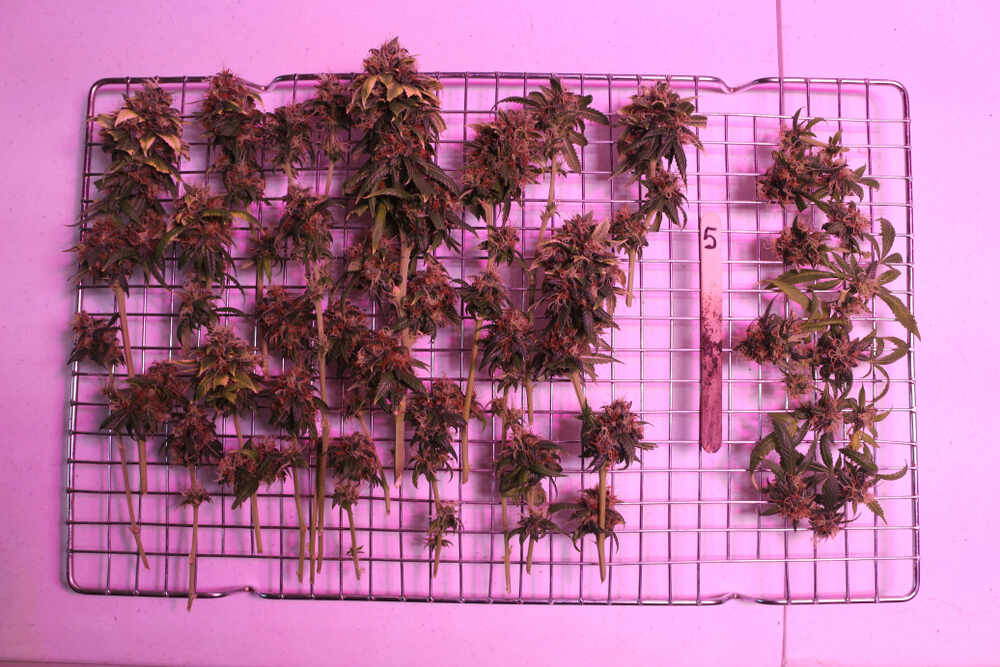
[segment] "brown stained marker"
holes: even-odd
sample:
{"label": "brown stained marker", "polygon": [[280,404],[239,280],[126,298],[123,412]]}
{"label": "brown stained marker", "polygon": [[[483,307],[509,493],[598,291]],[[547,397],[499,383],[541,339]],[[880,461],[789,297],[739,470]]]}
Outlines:
{"label": "brown stained marker", "polygon": [[722,444],[722,381],[721,370],[723,329],[722,324],[722,241],[721,219],[717,214],[709,213],[699,220],[700,274],[700,321],[701,325],[700,384],[700,442],[703,449],[710,453],[719,451]]}

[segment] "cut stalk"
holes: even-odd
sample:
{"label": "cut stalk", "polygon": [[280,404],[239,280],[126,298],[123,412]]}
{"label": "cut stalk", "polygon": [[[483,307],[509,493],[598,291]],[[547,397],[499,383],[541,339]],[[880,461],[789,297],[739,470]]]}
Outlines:
{"label": "cut stalk", "polygon": [[[146,569],[150,569],[141,540],[139,527],[136,521],[131,489],[127,465],[127,459],[124,444],[120,435],[115,436],[117,442],[121,465],[123,481],[130,520],[130,526],[129,530],[133,536],[142,562]],[[109,386],[113,389],[115,379],[113,365],[109,370]]]}
{"label": "cut stalk", "polygon": [[436,540],[435,554],[433,568],[432,576],[436,577],[438,572],[440,560],[440,556],[442,547],[442,538],[438,537]]}
{"label": "cut stalk", "polygon": [[125,492],[130,522],[130,526],[129,530],[132,534],[138,550],[141,561],[146,569],[150,569],[149,565],[140,536],[140,530],[136,520],[129,478],[124,444],[120,436],[116,436],[121,464],[122,473]]}
{"label": "cut stalk", "polygon": [[348,517],[351,539],[351,552],[353,560],[356,577],[359,582],[361,579],[362,571],[360,567],[359,562],[354,517],[352,507],[347,507],[346,512]]}
{"label": "cut stalk", "polygon": [[199,517],[199,504],[192,507],[193,512],[192,527],[191,550],[189,557],[189,588],[187,606],[187,611],[190,612],[195,599],[197,596],[196,588],[197,578],[197,533]]}
{"label": "cut stalk", "polygon": [[[546,207],[542,214],[540,222],[539,232],[536,244],[535,255],[537,258],[538,250],[544,242],[544,236],[549,220],[555,215],[555,185],[558,172],[559,161],[557,156],[552,159],[550,168],[548,196],[546,202]],[[536,286],[540,272],[533,271],[529,271],[529,281],[528,304],[529,306],[534,303],[536,290]]]}
{"label": "cut stalk", "polygon": [[[317,572],[321,572],[324,550],[324,543],[327,455],[329,443],[329,421],[325,407],[328,403],[328,396],[326,380],[326,337],[324,328],[322,299],[317,299],[314,303],[319,343],[318,365],[320,398],[324,406],[320,408],[321,426],[321,449],[317,469],[316,492],[316,513],[315,511],[317,545],[313,555]],[[319,271],[318,266],[314,265],[312,271],[314,279],[318,279]]]}
{"label": "cut stalk", "polygon": [[605,541],[607,482],[607,475],[608,465],[603,465],[599,471],[599,527],[600,531],[597,537],[597,546],[599,554],[600,572],[601,581],[605,581],[606,572],[606,568],[604,560],[605,550]]}
{"label": "cut stalk", "polygon": [[[189,575],[188,580],[189,588],[188,593],[187,610],[189,613],[197,595],[196,591],[197,577],[197,545],[198,525],[200,504],[194,504],[192,507],[193,514],[191,544],[189,556]],[[193,489],[197,483],[196,475],[194,467],[189,465],[188,467],[190,482]]]}
{"label": "cut stalk", "polygon": [[254,492],[251,497],[251,514],[256,542],[257,552],[259,553],[263,553],[263,546],[262,533],[259,515],[258,493]]}
{"label": "cut stalk", "polygon": [[[390,488],[386,483],[382,485],[386,511],[387,515],[391,513],[391,505]],[[371,438],[371,434],[367,424],[359,415],[358,420],[361,427],[362,431],[366,437]],[[381,461],[379,461],[379,465],[381,468]]]}
{"label": "cut stalk", "polygon": [[602,541],[600,537],[598,537],[597,545],[598,551],[598,556],[600,577],[600,581],[603,582],[606,580],[606,568],[605,555],[604,550],[602,545]]}
{"label": "cut stalk", "polygon": [[119,323],[121,331],[126,369],[129,377],[133,377],[135,374],[130,337],[127,319],[126,295],[121,286],[116,283],[111,286],[116,299],[119,316]]}
{"label": "cut stalk", "polygon": [[185,360],[189,358],[190,352],[190,344],[189,335],[179,333],[178,336],[180,345],[180,349],[181,359]]}
{"label": "cut stalk", "polygon": [[634,297],[633,287],[634,283],[634,275],[637,255],[635,250],[630,249],[628,252],[628,269],[626,291],[626,306],[631,308]]}
{"label": "cut stalk", "polygon": [[461,483],[468,483],[470,468],[469,455],[468,422],[471,414],[471,408],[474,392],[474,386],[478,348],[478,338],[482,323],[481,318],[475,317],[472,346],[470,356],[470,363],[463,410],[463,422],[461,434],[461,448],[462,468]]}
{"label": "cut stalk", "polygon": [[[269,355],[266,339],[258,326],[259,344],[261,352],[261,362],[262,374],[267,377],[268,373]],[[263,285],[264,273],[262,267],[257,267],[256,274],[255,297],[257,306],[259,306],[263,297]]]}
{"label": "cut stalk", "polygon": [[530,379],[525,378],[524,385],[524,389],[526,401],[527,415],[529,426],[534,426],[534,409],[533,388],[533,384]]}
{"label": "cut stalk", "polygon": [[535,544],[535,539],[529,537],[529,541],[527,553],[526,564],[526,573],[530,575],[532,566],[533,558],[533,552]]}
{"label": "cut stalk", "polygon": [[297,471],[293,468],[290,472],[293,483],[293,490],[299,529],[299,548],[297,572],[297,577],[299,582],[303,582],[304,570],[304,564],[305,554],[308,548],[307,541],[307,533],[306,522],[302,506],[300,488],[300,484],[297,475]]}
{"label": "cut stalk", "polygon": [[326,179],[325,183],[324,192],[325,196],[329,196],[332,186],[333,175],[334,167],[334,163],[328,159],[328,164],[326,174]]}
{"label": "cut stalk", "polygon": [[570,374],[570,378],[580,406],[581,410],[585,410],[587,407],[587,402],[584,391],[582,380],[579,371],[575,371]]}
{"label": "cut stalk", "polygon": [[436,478],[431,480],[431,485],[435,507],[435,512],[439,511],[440,505],[440,501],[438,484]]}
{"label": "cut stalk", "polygon": [[401,399],[399,404],[393,413],[394,417],[394,472],[395,476],[394,480],[394,484],[397,488],[402,486],[404,467],[404,421],[407,399],[405,394]]}
{"label": "cut stalk", "polygon": [[[407,397],[405,392],[394,412],[394,468],[395,476],[394,483],[395,487],[401,487],[403,482],[404,462],[404,431]],[[402,305],[408,290],[408,277],[412,248],[405,233],[400,231],[399,237],[400,245],[400,281],[397,305],[401,316]],[[402,339],[408,350],[412,344],[408,331],[404,330],[401,334]]]}
{"label": "cut stalk", "polygon": [[504,539],[503,543],[504,551],[504,566],[506,589],[507,594],[511,592],[511,578],[510,555],[510,549],[508,533],[507,504],[506,497],[501,496],[502,527]]}
{"label": "cut stalk", "polygon": [[[119,284],[115,283],[111,286],[116,299],[124,351],[125,362],[128,378],[134,377],[135,369],[127,318],[127,309],[125,292]],[[139,489],[140,495],[146,495],[147,489],[146,442],[143,437],[136,440],[137,444],[139,463]]]}

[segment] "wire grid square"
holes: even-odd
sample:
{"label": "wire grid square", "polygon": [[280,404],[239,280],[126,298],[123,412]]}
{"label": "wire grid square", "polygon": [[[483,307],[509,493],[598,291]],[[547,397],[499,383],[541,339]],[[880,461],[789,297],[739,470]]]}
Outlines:
{"label": "wire grid square", "polygon": [[[295,579],[298,533],[289,480],[259,493],[265,544],[262,554],[253,550],[248,508],[230,509],[226,492],[216,489],[199,526],[199,595],[209,598],[247,590],[267,598],[368,599],[434,601],[635,604],[715,604],[739,597],[769,603],[885,602],[910,600],[920,585],[914,353],[893,368],[891,389],[879,408],[893,411],[882,427],[881,464],[910,468],[901,480],[881,484],[878,495],[889,521],[881,525],[866,513],[833,539],[822,542],[758,512],[763,500],[745,473],[750,449],[762,433],[768,411],[787,407],[779,376],[731,353],[746,324],[764,310],[767,297],[760,281],[781,271],[769,240],[786,221],[780,208],[757,201],[755,179],[769,164],[780,121],[779,98],[783,93],[787,109],[828,119],[819,132],[843,131],[852,167],[864,162],[882,187],[866,194],[866,213],[893,221],[905,260],[895,293],[913,308],[913,221],[908,98],[900,83],[882,80],[815,78],[760,79],[737,88],[707,76],[558,74],[568,89],[594,96],[594,106],[610,114],[640,87],[662,80],[695,99],[709,124],[699,132],[706,149],[689,157],[689,227],[656,232],[637,269],[637,299],[631,308],[619,302],[612,342],[619,364],[604,367],[586,389],[592,405],[625,395],[648,423],[646,439],[659,445],[630,468],[610,475],[626,525],[618,530],[621,548],[610,556],[608,581],[600,582],[593,543],[578,552],[564,536],[548,537],[536,544],[532,574],[523,571],[524,547],[513,546],[512,591],[504,590],[502,535],[492,462],[500,426],[493,420],[470,431],[471,483],[442,479],[441,496],[458,501],[464,528],[442,555],[439,575],[431,577],[431,554],[421,541],[432,504],[427,484],[396,489],[387,515],[380,495],[363,495],[355,513],[365,575],[357,582],[348,556],[349,536],[341,512],[328,513],[326,563],[313,586]],[[191,515],[175,501],[186,475],[166,465],[150,442],[149,495],[135,497],[151,570],[141,568],[131,542],[116,452],[98,426],[106,410],[103,374],[74,363],[70,387],[67,450],[67,581],[74,591],[96,594],[185,596]],[[698,447],[698,216],[715,211],[724,221],[724,449],[708,455]],[[488,120],[497,101],[547,83],[549,73],[439,73],[446,130],[440,137],[439,164],[453,173],[462,166],[462,143],[472,135],[470,124]],[[557,185],[560,216],[591,210],[600,218],[640,197],[626,177],[609,178],[616,161],[613,125],[588,127],[581,174],[570,174]],[[552,382],[535,387],[536,428],[563,447],[567,476],[548,489],[551,498],[568,499],[597,481],[580,459],[574,395],[566,382]],[[127,302],[138,368],[176,355],[173,291],[162,286],[134,284]],[[184,181],[219,185],[206,170],[213,156],[192,118],[207,85],[206,77],[161,77],[184,116],[192,157],[181,167]],[[418,342],[414,353],[428,363],[428,376],[463,380],[467,373],[472,325],[465,319],[456,331]],[[532,186],[510,215],[529,259],[535,245],[547,183]],[[142,78],[100,79],[89,91],[88,116],[113,109]],[[438,254],[454,278],[470,279],[485,264],[474,235],[462,233],[460,252]],[[80,209],[96,197],[94,183],[105,165],[93,122],[87,122]],[[263,96],[268,109],[308,95],[315,75],[286,75],[272,81]],[[78,285],[77,308],[106,316],[115,310],[107,287]],[[368,417],[383,461],[391,462],[392,424],[385,414]],[[272,221],[279,213],[270,204],[284,194],[283,178],[268,175],[268,202],[254,213]],[[340,211],[333,252],[340,253],[362,229],[357,219],[345,223]],[[302,171],[300,181],[320,189],[327,165],[321,161]],[[252,302],[232,284],[224,290],[224,304],[250,309]],[[877,311],[870,325],[906,338],[887,312]],[[289,267],[274,282],[303,288],[302,272]],[[515,270],[507,277],[514,301],[524,296],[524,278]],[[350,161],[334,170],[334,194],[356,166]],[[333,384],[334,431],[348,431]],[[229,420],[220,420],[219,431],[231,447],[235,432]],[[250,436],[263,431],[254,414],[241,422]],[[255,332],[237,317],[226,319],[254,342]],[[480,376],[477,394],[492,398],[492,385]],[[237,254],[244,253],[248,229],[238,229]],[[182,280],[171,262],[167,278],[173,287]],[[314,474],[302,478],[304,493],[312,495]],[[243,269],[238,280],[253,286],[254,272]]]}

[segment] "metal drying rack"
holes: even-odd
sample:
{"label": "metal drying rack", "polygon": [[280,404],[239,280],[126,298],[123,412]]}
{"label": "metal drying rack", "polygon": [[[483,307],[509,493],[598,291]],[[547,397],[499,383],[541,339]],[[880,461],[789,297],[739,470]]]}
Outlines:
{"label": "metal drying rack", "polygon": [[[498,425],[472,435],[472,474],[468,485],[443,481],[442,496],[459,502],[464,529],[444,552],[438,578],[430,577],[432,554],[421,542],[431,501],[427,487],[393,489],[393,514],[385,517],[380,496],[363,495],[356,513],[365,575],[356,582],[347,552],[346,523],[337,511],[327,513],[327,561],[314,586],[296,580],[297,530],[289,481],[260,493],[265,550],[253,552],[248,509],[230,510],[227,496],[213,486],[214,502],[201,512],[198,595],[211,598],[244,591],[271,598],[594,604],[716,604],[740,598],[766,603],[890,602],[912,599],[919,587],[919,540],[914,356],[893,367],[892,388],[880,407],[893,411],[883,426],[879,462],[910,467],[904,479],[880,485],[879,497],[889,521],[881,525],[866,513],[831,540],[817,543],[809,533],[757,512],[763,502],[744,468],[769,411],[786,406],[778,377],[730,353],[744,326],[761,312],[768,296],[760,281],[780,270],[767,241],[782,227],[781,209],[756,200],[755,177],[766,168],[780,122],[779,91],[788,109],[828,119],[823,128],[843,130],[851,166],[863,162],[883,186],[864,200],[871,218],[886,217],[895,224],[905,260],[895,292],[913,309],[913,222],[909,102],[904,87],[888,80],[782,77],[759,79],[735,88],[712,76],[556,74],[567,88],[594,96],[594,106],[611,113],[641,86],[663,80],[694,99],[709,125],[700,131],[705,150],[690,156],[689,216],[715,210],[725,222],[724,297],[724,446],[716,455],[700,451],[697,439],[698,338],[697,225],[654,233],[638,270],[636,303],[631,309],[619,304],[612,344],[621,363],[602,368],[599,380],[587,383],[592,402],[625,395],[649,423],[646,439],[659,445],[628,470],[613,473],[612,481],[627,523],[617,531],[623,543],[610,559],[608,581],[600,583],[592,543],[579,554],[565,537],[548,537],[536,546],[533,574],[523,572],[523,551],[513,547],[513,591],[504,591],[499,509],[491,463]],[[150,442],[149,494],[135,499],[152,570],[142,569],[129,536],[119,469],[109,436],[97,428],[107,406],[99,390],[107,376],[96,369],[73,363],[69,391],[66,484],[66,578],[71,589],[88,594],[185,597],[191,513],[176,502],[187,475],[166,465]],[[442,109],[448,127],[440,140],[440,163],[448,171],[458,170],[470,123],[487,120],[497,101],[546,83],[550,73],[435,73],[443,84]],[[599,217],[638,197],[625,180],[608,180],[615,161],[613,126],[589,128],[582,173],[564,178],[557,192],[562,216],[590,209]],[[129,295],[130,322],[139,369],[176,353],[172,293],[161,286],[134,284]],[[566,448],[567,475],[550,493],[566,499],[595,481],[582,469],[572,393],[563,382],[536,387],[537,421],[542,433]],[[471,322],[463,321],[458,332],[416,345],[432,376],[461,380],[466,374]],[[101,79],[89,89],[87,117],[116,108],[125,94],[144,77]],[[93,199],[103,160],[93,121],[86,122],[80,210]],[[207,77],[160,77],[185,119],[191,121]],[[267,109],[307,94],[315,75],[281,75],[262,90]],[[193,158],[181,168],[185,181],[209,182],[210,149],[191,122],[185,127]],[[465,234],[459,253],[438,255],[453,276],[467,278],[483,266],[473,236]],[[530,250],[544,198],[541,184],[511,214]],[[107,315],[114,311],[106,286],[77,285],[76,308]],[[391,423],[373,416],[371,424],[385,462],[390,462]],[[303,170],[301,180],[318,185],[326,164]],[[233,285],[225,290],[225,304],[241,306],[243,295]],[[338,250],[342,250],[359,227],[342,224]],[[269,179],[269,198],[281,198],[280,178]],[[275,281],[299,287],[303,281],[288,271]],[[892,327],[891,316],[876,312],[873,325]],[[221,423],[220,433],[232,447],[232,423]],[[233,324],[252,337],[251,327],[236,317]],[[337,173],[339,182],[354,167],[350,162]],[[176,267],[169,264],[168,282],[177,283]],[[248,434],[261,431],[251,416]],[[479,395],[492,393],[483,381]]]}

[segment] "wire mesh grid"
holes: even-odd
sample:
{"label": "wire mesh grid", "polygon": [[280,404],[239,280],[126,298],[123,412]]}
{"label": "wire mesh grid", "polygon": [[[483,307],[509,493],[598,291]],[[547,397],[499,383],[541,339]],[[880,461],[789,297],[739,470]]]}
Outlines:
{"label": "wire mesh grid", "polygon": [[[731,353],[746,324],[763,310],[769,298],[760,281],[781,272],[770,241],[785,222],[781,208],[757,201],[755,179],[767,166],[783,116],[778,112],[781,93],[787,109],[828,119],[819,131],[842,129],[851,166],[864,163],[882,187],[865,195],[870,218],[886,217],[896,226],[905,261],[893,290],[913,308],[913,225],[909,111],[905,88],[889,80],[816,78],[760,79],[737,88],[706,76],[557,74],[567,88],[594,96],[594,107],[613,113],[641,86],[662,80],[694,99],[709,125],[699,132],[705,150],[689,155],[689,216],[717,212],[724,222],[724,446],[712,455],[698,447],[698,224],[653,233],[637,272],[637,298],[631,308],[619,303],[612,343],[618,363],[600,368],[598,380],[586,383],[591,405],[626,396],[648,423],[646,439],[658,445],[628,470],[613,472],[610,479],[627,524],[617,530],[621,547],[610,556],[608,581],[601,583],[592,541],[579,553],[565,536],[547,537],[536,546],[532,574],[524,570],[525,549],[513,546],[513,589],[505,591],[500,510],[492,464],[500,425],[491,422],[470,434],[471,481],[442,479],[441,497],[458,501],[464,528],[442,554],[439,575],[431,577],[432,552],[422,542],[432,504],[427,485],[394,487],[391,514],[385,514],[380,495],[363,495],[356,512],[364,575],[356,580],[348,553],[347,521],[340,511],[328,512],[326,564],[313,585],[295,578],[298,533],[290,481],[276,484],[259,493],[265,549],[254,551],[249,508],[230,509],[231,496],[216,487],[199,525],[199,596],[215,597],[246,590],[267,598],[367,599],[436,601],[639,604],[717,604],[737,597],[768,603],[884,602],[910,600],[920,585],[914,353],[894,367],[890,390],[879,406],[892,411],[880,429],[879,465],[910,468],[902,479],[881,484],[877,493],[889,521],[880,523],[866,513],[831,540],[815,541],[810,533],[758,512],[764,501],[746,471],[750,450],[766,424],[767,412],[788,407],[779,376]],[[187,475],[151,452],[148,495],[136,499],[150,570],[142,569],[129,534],[121,477],[110,437],[97,428],[108,407],[100,391],[107,377],[95,369],[73,364],[69,395],[66,571],[70,588],[83,593],[185,597],[191,514],[176,501]],[[457,172],[471,124],[488,120],[498,101],[548,82],[546,73],[438,73],[447,129],[440,138],[439,162],[446,171]],[[568,174],[556,188],[561,217],[592,210],[600,219],[641,196],[625,179],[609,178],[616,161],[613,124],[588,128],[581,174]],[[581,461],[574,395],[568,383],[554,382],[535,387],[536,428],[563,447],[567,476],[548,489],[551,498],[569,499],[596,481]],[[168,286],[133,284],[127,301],[138,369],[177,355],[172,288],[183,279],[169,262]],[[181,167],[184,181],[218,185],[207,170],[214,156],[192,119],[208,81],[205,77],[160,77],[185,119],[192,158]],[[473,322],[465,319],[457,329],[417,342],[414,355],[428,363],[428,375],[461,381],[466,376]],[[535,246],[546,183],[530,188],[509,219],[519,226],[527,259]],[[93,122],[87,121],[80,208],[91,203],[104,162]],[[463,234],[460,252],[437,254],[452,276],[468,279],[486,264],[474,235]],[[142,77],[99,80],[89,91],[88,116],[113,109]],[[315,75],[289,75],[276,78],[262,94],[267,109],[309,95]],[[77,289],[77,309],[107,316],[115,310],[108,288],[81,283]],[[391,463],[392,419],[377,413],[367,417],[384,463]],[[251,310],[255,275],[247,269],[237,277],[247,290],[224,288],[225,304]],[[339,212],[335,257],[358,235],[362,225]],[[272,203],[284,194],[283,178],[269,175],[267,202],[255,211],[262,218],[279,215]],[[875,310],[870,326],[906,338],[889,313]],[[318,189],[328,167],[321,159],[299,177]],[[301,289],[303,277],[290,267],[274,280]],[[228,448],[235,445],[233,424],[222,420],[218,428]],[[515,298],[525,290],[522,274],[505,276]],[[234,316],[229,323],[254,341],[252,324]],[[334,428],[351,431],[334,397]],[[253,414],[242,425],[251,436],[264,430]],[[355,164],[335,168],[335,184],[343,183]],[[479,377],[477,395],[493,397],[491,383]],[[237,248],[244,251],[248,229],[241,229]]]}

